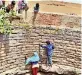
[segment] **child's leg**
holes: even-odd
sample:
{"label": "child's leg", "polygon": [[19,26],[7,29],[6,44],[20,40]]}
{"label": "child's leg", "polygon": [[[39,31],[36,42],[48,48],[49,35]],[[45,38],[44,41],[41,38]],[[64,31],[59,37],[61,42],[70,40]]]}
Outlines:
{"label": "child's leg", "polygon": [[25,21],[27,18],[27,11],[25,9]]}
{"label": "child's leg", "polygon": [[52,56],[48,56],[48,64],[52,65]]}
{"label": "child's leg", "polygon": [[39,12],[34,12],[32,23],[34,25],[35,20],[38,13]]}
{"label": "child's leg", "polygon": [[18,9],[18,13],[21,13],[20,9]]}

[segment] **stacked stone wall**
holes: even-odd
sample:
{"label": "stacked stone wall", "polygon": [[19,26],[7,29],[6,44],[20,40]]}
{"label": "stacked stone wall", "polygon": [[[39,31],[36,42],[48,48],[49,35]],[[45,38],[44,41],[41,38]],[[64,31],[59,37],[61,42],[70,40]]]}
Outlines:
{"label": "stacked stone wall", "polygon": [[[12,69],[18,67],[24,66],[25,59],[24,61],[25,54],[26,55],[31,56],[34,51],[38,51],[39,54],[39,43],[40,44],[45,44],[45,41],[48,40],[49,40],[54,44],[55,48],[54,52],[53,53],[53,62],[59,64],[63,65],[70,66],[81,69],[81,31],[79,30],[74,29],[76,28],[70,28],[62,27],[64,28],[57,27],[57,28],[53,25],[43,25],[46,24],[41,22],[43,21],[40,21],[36,20],[38,24],[38,26],[31,28],[28,29],[30,30],[26,30],[24,27],[20,26],[21,27],[14,25],[13,28],[13,33],[9,35],[6,35],[0,34],[0,73],[1,73],[10,69]],[[66,18],[65,19],[69,22],[69,20],[74,22],[75,23],[76,23],[75,19],[77,18],[78,21],[77,22],[78,28],[81,28],[79,27],[80,25],[80,19],[79,17],[71,18],[69,15],[69,19],[64,16],[65,15],[61,16]],[[41,47],[40,49],[41,53],[40,54],[43,56],[44,51]],[[66,25],[64,24],[63,24],[64,20],[60,22],[62,23],[61,24]],[[52,24],[51,21],[50,23]],[[39,24],[40,22],[40,26]],[[71,19],[73,20],[70,20]]]}

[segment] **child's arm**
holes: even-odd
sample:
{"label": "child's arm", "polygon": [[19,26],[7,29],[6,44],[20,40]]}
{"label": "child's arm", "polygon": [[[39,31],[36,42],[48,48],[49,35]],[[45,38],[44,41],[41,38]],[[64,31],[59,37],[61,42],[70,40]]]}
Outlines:
{"label": "child's arm", "polygon": [[30,58],[26,59],[25,65],[26,63],[26,65],[30,63]]}
{"label": "child's arm", "polygon": [[46,46],[40,45],[42,48],[48,48]]}

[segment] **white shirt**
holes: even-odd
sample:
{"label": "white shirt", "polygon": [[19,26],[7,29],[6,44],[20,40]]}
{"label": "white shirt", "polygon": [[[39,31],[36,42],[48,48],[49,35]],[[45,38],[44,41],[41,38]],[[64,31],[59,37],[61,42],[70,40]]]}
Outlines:
{"label": "white shirt", "polygon": [[32,68],[36,68],[35,67],[39,68],[39,64],[37,63],[38,64],[34,64],[33,63]]}

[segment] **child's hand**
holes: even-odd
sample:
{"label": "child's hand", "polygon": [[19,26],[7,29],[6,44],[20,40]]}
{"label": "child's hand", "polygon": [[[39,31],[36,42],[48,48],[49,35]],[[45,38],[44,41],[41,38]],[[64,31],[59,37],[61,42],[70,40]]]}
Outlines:
{"label": "child's hand", "polygon": [[40,43],[39,46],[42,46]]}
{"label": "child's hand", "polygon": [[25,56],[25,61],[27,58],[27,56]]}

